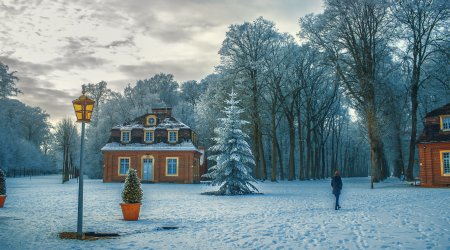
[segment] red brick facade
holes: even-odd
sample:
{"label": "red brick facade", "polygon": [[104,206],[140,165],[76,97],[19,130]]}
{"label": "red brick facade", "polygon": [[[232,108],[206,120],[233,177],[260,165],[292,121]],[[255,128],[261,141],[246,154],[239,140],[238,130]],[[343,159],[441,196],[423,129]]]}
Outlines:
{"label": "red brick facade", "polygon": [[450,142],[445,142],[443,143],[438,143],[418,144],[418,150],[420,161],[420,174],[421,186],[430,187],[439,187],[446,186],[450,185],[450,175],[444,175],[443,173],[442,152],[450,152]]}
{"label": "red brick facade", "polygon": [[163,182],[186,183],[198,183],[202,175],[207,172],[206,165],[206,155],[203,148],[199,149],[197,136],[193,130],[189,127],[171,116],[171,108],[152,109],[152,113],[138,117],[132,121],[116,126],[111,129],[111,133],[109,141],[102,149],[104,159],[103,182],[120,182],[124,181],[129,168],[136,169],[139,176],[143,182]]}
{"label": "red brick facade", "polygon": [[449,120],[450,116],[450,103],[430,112],[426,116],[424,122],[424,129],[417,142],[420,164],[420,175],[421,185],[427,187],[435,187],[450,186],[450,158],[450,124]]}
{"label": "red brick facade", "polygon": [[[104,154],[104,175],[103,182],[121,182],[125,180],[126,175],[119,175],[119,157],[130,157],[130,167],[136,169],[142,181],[161,182],[188,183],[198,183],[202,173],[200,171],[200,153],[196,151],[106,151]],[[167,158],[178,158],[178,167],[176,176],[167,175]],[[150,180],[145,180],[143,173],[143,159],[153,159],[152,174]]]}

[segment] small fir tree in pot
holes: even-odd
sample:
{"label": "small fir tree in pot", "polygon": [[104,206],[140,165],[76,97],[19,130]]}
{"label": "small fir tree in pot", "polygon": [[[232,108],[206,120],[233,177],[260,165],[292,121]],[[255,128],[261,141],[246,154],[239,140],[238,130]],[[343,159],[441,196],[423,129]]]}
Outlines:
{"label": "small fir tree in pot", "polygon": [[140,180],[135,169],[130,169],[125,180],[124,187],[122,193],[122,197],[123,203],[119,204],[121,205],[124,218],[124,220],[137,220],[139,217],[140,208],[143,195],[143,192],[141,186]]}
{"label": "small fir tree in pot", "polygon": [[5,174],[1,168],[0,171],[0,207],[1,209],[4,205],[4,204],[6,197],[6,181]]}

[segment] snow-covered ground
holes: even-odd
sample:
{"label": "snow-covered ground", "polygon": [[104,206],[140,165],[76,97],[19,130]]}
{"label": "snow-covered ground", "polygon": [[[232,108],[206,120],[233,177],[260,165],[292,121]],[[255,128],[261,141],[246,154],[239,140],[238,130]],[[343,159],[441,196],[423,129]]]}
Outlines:
{"label": "snow-covered ground", "polygon": [[[92,241],[62,240],[57,237],[59,232],[76,230],[78,184],[73,180],[67,184],[60,184],[60,176],[42,177],[7,179],[8,197],[4,208],[0,209],[0,249],[196,249],[450,249],[450,188],[435,189],[415,187],[391,179],[376,186],[374,190],[369,189],[368,178],[343,179],[344,187],[341,202],[342,209],[335,212],[329,180],[284,182],[278,183],[264,182],[257,185],[263,195],[221,197],[200,195],[201,192],[218,189],[202,184],[194,185],[172,184],[143,184],[144,198],[140,219],[136,222],[123,221],[120,208],[122,183],[103,183],[99,180],[85,180],[84,221],[84,231],[120,233],[120,238]],[[178,226],[177,230],[158,230],[162,226]]]}

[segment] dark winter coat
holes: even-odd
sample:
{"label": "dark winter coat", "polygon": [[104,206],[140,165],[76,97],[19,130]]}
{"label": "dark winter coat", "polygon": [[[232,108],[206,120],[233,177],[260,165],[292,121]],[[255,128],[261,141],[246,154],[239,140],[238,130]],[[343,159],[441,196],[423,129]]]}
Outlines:
{"label": "dark winter coat", "polygon": [[331,185],[333,188],[333,192],[331,192],[335,195],[339,195],[341,191],[343,185],[342,182],[341,178],[338,174],[337,176],[334,176],[331,181]]}

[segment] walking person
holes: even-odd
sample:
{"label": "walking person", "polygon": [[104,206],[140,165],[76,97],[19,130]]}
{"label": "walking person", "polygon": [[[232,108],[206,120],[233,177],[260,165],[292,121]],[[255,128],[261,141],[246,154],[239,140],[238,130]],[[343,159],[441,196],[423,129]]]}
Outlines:
{"label": "walking person", "polygon": [[343,184],[342,185],[342,180],[339,171],[336,171],[334,176],[331,181],[331,185],[333,189],[332,193],[335,195],[336,199],[335,206],[335,210],[337,210],[341,208],[339,204],[339,198]]}

